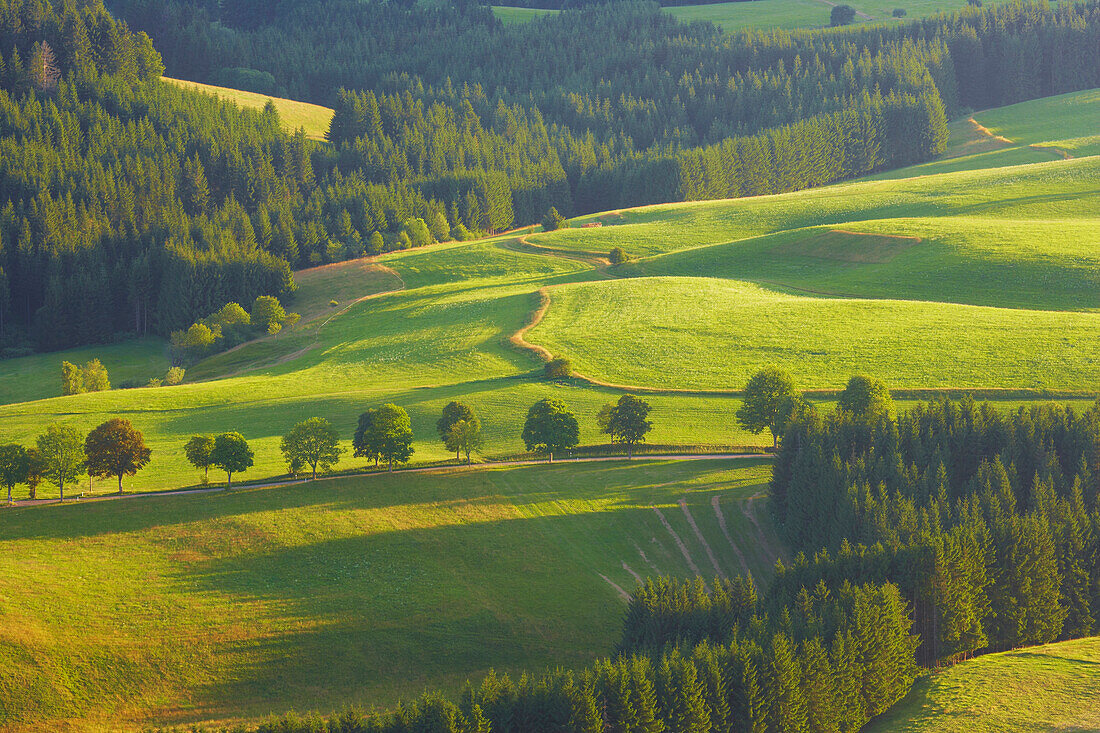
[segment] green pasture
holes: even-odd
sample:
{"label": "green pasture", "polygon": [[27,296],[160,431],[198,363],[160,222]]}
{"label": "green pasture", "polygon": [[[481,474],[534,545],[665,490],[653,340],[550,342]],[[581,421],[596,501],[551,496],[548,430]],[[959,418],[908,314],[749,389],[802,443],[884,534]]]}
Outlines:
{"label": "green pasture", "polygon": [[[1096,326],[1100,304],[1100,256],[1097,251],[1100,157],[1058,160],[892,180],[860,181],[790,194],[648,207],[599,215],[604,227],[529,235],[529,242],[583,255],[621,246],[639,259],[618,268],[600,268],[550,252],[522,251],[513,234],[471,243],[450,243],[298,272],[300,288],[290,307],[305,315],[297,327],[194,364],[181,386],[60,397],[59,362],[102,358],[116,384],[131,378],[141,382],[166,370],[162,346],[153,341],[39,355],[0,364],[0,438],[29,444],[53,421],[90,429],[112,415],[125,416],[144,432],[154,452],[150,466],[126,484],[127,490],[157,490],[193,485],[200,479],[181,449],[191,434],[240,430],[256,450],[256,466],[238,478],[261,481],[285,473],[278,440],[296,422],[315,415],[331,419],[349,445],[357,417],[366,407],[392,400],[408,409],[416,436],[414,464],[448,459],[433,429],[439,412],[450,399],[468,402],[483,416],[487,458],[520,453],[522,421],[529,405],[547,395],[559,396],[580,415],[582,444],[603,443],[594,414],[619,391],[584,383],[554,384],[541,379],[539,358],[510,344],[508,338],[529,321],[543,286],[552,292],[552,308],[527,338],[571,358],[581,374],[616,384],[726,392],[739,389],[754,368],[772,361],[792,370],[803,388],[839,389],[853,372],[875,374],[896,388],[1046,389],[1094,394],[1100,387]],[[767,445],[769,436],[746,434],[735,425],[736,397],[708,394],[654,394],[652,443],[664,445]],[[1044,107],[1051,141],[1082,137],[1079,122],[1056,123],[1053,103]],[[1031,107],[1022,106],[998,129],[1030,141],[1043,138],[1020,119]],[[1062,102],[1095,110],[1095,97],[1069,94]],[[86,494],[109,493],[110,482],[84,483]],[[365,463],[346,454],[340,469],[363,468]]]}
{"label": "green pasture", "polygon": [[841,389],[851,374],[866,373],[885,379],[893,388],[974,388],[989,387],[1089,391],[1100,391],[1100,313],[1061,313],[968,306],[918,301],[827,298],[782,293],[756,285],[700,278],[640,278],[567,286],[552,290],[550,310],[527,339],[570,358],[580,374],[614,384],[677,389],[739,389],[757,369],[773,363],[789,371],[801,388]]}
{"label": "green pasture", "polygon": [[[829,27],[831,6],[821,0],[753,0],[746,2],[728,2],[664,7],[665,12],[686,23],[701,21],[711,22],[729,32],[745,29],[767,29],[778,28],[787,30]],[[907,10],[905,20],[930,16],[942,12],[953,12],[966,6],[965,0],[856,0],[848,4],[857,10],[856,22],[896,22],[892,15],[895,8]],[[544,15],[560,12],[556,10],[502,6],[492,6],[493,13],[504,23],[523,23]]]}
{"label": "green pasture", "polygon": [[[116,344],[100,345],[70,349],[63,352],[46,353],[10,359],[0,360],[0,404],[28,402],[60,395],[62,390],[61,377],[61,363],[65,360],[82,365],[95,358],[99,359],[107,369],[113,386],[118,387],[129,382],[145,384],[153,377],[163,377],[169,367],[165,342],[159,339],[149,338]],[[4,428],[0,422],[0,432]]]}
{"label": "green pasture", "polygon": [[551,9],[529,8],[502,6],[492,6],[492,11],[495,16],[505,24],[521,23],[525,23],[542,16],[550,14],[555,14],[560,11]]}
{"label": "green pasture", "polygon": [[[490,670],[540,670],[548,666],[580,667],[612,651],[626,604],[615,587],[632,590],[636,575],[741,574],[741,556],[760,582],[765,582],[781,546],[760,500],[770,471],[767,459],[675,462],[639,460],[339,479],[289,487],[9,510],[0,526],[0,549],[13,561],[0,580],[0,728],[7,730],[141,730],[154,725],[247,719],[296,708],[329,710],[356,703],[390,705],[429,686],[451,693]],[[721,533],[715,499],[734,544]]]}
{"label": "green pasture", "polygon": [[[993,168],[1100,154],[1100,90],[1087,90],[1033,100],[1005,107],[977,112],[951,123],[948,150],[942,159],[875,175],[875,179],[893,179],[984,168]],[[980,131],[974,123],[986,129]]]}
{"label": "green pasture", "polygon": [[866,728],[867,733],[1039,733],[1049,731],[1094,731],[1100,728],[1100,636],[984,656],[920,678],[905,699]]}
{"label": "green pasture", "polygon": [[281,123],[288,132],[303,129],[307,137],[316,140],[324,140],[334,111],[330,108],[308,103],[223,87],[164,77],[165,82],[187,89],[203,92],[237,104],[242,108],[263,109],[267,102],[271,101],[278,112]]}

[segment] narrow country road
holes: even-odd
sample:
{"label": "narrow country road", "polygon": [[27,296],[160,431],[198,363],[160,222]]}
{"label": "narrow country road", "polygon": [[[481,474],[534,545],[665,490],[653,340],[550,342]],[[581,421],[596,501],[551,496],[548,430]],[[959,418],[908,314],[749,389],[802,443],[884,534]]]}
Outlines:
{"label": "narrow country road", "polygon": [[[564,464],[620,461],[627,461],[626,456],[596,456],[554,460],[552,464],[545,460],[490,461],[476,464],[450,464],[402,469],[392,472],[379,470],[350,474],[341,474],[322,476],[313,481],[307,478],[236,485],[232,490],[263,489],[351,478],[360,478],[415,473],[440,473],[450,471],[473,471],[503,467],[511,467],[535,465],[546,465],[551,466]],[[124,494],[108,494],[69,499],[64,503],[68,504],[142,498],[167,497],[225,492],[226,487],[187,489],[144,492]],[[660,460],[664,461],[725,460],[766,457],[769,453],[726,453],[722,454],[673,454],[636,456],[632,461]],[[52,499],[18,500],[7,506],[16,507],[55,505],[62,504],[60,500]]]}

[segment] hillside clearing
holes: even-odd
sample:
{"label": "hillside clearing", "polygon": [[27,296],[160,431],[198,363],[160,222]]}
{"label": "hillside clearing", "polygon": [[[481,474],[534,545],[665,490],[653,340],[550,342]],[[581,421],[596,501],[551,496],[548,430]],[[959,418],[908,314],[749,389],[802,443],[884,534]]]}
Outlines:
{"label": "hillside clearing", "polygon": [[334,111],[330,108],[299,101],[179,79],[162,77],[164,82],[188,89],[199,91],[237,104],[241,107],[262,110],[268,101],[272,102],[278,112],[283,128],[292,133],[300,128],[304,130],[306,136],[315,140],[324,140]]}

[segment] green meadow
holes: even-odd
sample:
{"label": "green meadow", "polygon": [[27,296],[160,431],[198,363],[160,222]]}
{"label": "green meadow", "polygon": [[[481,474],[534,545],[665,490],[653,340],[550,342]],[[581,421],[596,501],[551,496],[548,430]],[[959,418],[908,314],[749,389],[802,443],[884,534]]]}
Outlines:
{"label": "green meadow", "polygon": [[787,369],[801,388],[834,389],[853,374],[870,371],[898,389],[998,388],[1095,392],[1100,374],[1100,314],[1015,310],[918,301],[835,298],[787,294],[756,285],[699,278],[640,278],[554,288],[549,313],[527,337],[554,352],[570,355],[578,373],[616,385],[705,390],[738,389],[758,368],[774,362]]}
{"label": "green meadow", "polygon": [[242,108],[263,109],[268,101],[272,102],[278,112],[281,123],[287,131],[292,132],[303,129],[307,137],[316,140],[324,140],[334,111],[329,108],[313,104],[251,92],[178,79],[164,77],[163,81],[183,88],[201,92],[235,103]]}
{"label": "green meadow", "polygon": [[[700,21],[711,22],[729,32],[745,29],[804,29],[829,27],[831,6],[821,0],[753,0],[745,2],[729,2],[665,7],[665,11],[685,23]],[[906,16],[900,20],[931,16],[938,13],[955,11],[967,5],[963,0],[857,0],[847,3],[857,11],[856,22],[896,22],[892,12],[898,8],[906,10]],[[493,6],[493,12],[503,23],[521,23],[558,10]]]}
{"label": "green meadow", "polygon": [[761,501],[770,471],[767,459],[672,461],[639,460],[466,470],[327,480],[289,487],[14,509],[0,522],[0,549],[18,559],[0,579],[0,728],[7,730],[142,730],[152,726],[249,719],[294,708],[328,710],[351,704],[391,705],[429,686],[452,693],[492,668],[514,672],[554,666],[578,667],[612,651],[626,605],[620,590],[631,591],[638,576],[751,573],[764,583],[781,548]]}
{"label": "green meadow", "polygon": [[[162,375],[168,366],[161,343],[137,342],[8,360],[0,364],[0,420],[4,439],[30,444],[52,421],[89,429],[111,416],[124,415],[146,434],[154,460],[125,486],[129,492],[193,486],[200,478],[181,450],[191,434],[241,430],[256,451],[256,466],[238,479],[260,481],[286,473],[278,440],[296,421],[323,415],[341,431],[346,449],[362,409],[391,400],[409,410],[416,438],[414,465],[449,459],[433,428],[442,406],[453,399],[468,402],[483,418],[486,442],[482,459],[517,455],[525,410],[542,396],[559,396],[580,416],[582,445],[603,443],[594,414],[622,390],[578,380],[552,384],[541,377],[541,358],[510,339],[533,318],[542,288],[550,294],[550,308],[525,338],[573,361],[580,375],[612,384],[674,390],[646,396],[653,405],[651,443],[666,446],[766,446],[769,436],[747,434],[736,425],[737,391],[754,369],[772,362],[790,370],[804,389],[838,390],[852,373],[867,373],[926,398],[943,389],[1008,390],[1006,409],[1051,391],[1090,401],[1100,385],[1097,327],[1100,304],[1100,261],[1095,236],[1100,220],[1100,156],[1067,159],[1039,150],[1045,161],[991,168],[973,151],[949,160],[972,159],[975,168],[885,180],[866,180],[784,195],[645,207],[580,219],[602,221],[603,227],[505,235],[475,242],[444,244],[299,272],[299,291],[289,307],[304,314],[297,327],[193,364],[183,385],[60,397],[60,362],[102,358],[116,384]],[[974,116],[1003,137],[1041,145],[1044,137],[1031,117],[1043,116],[1048,141],[1088,138],[1086,118],[1100,110],[1098,94],[1087,92]],[[619,267],[592,265],[618,245],[637,259]],[[951,155],[967,150],[970,125],[952,143]],[[83,483],[85,494],[109,493],[110,482]],[[346,454],[339,469],[365,468],[365,462]],[[1062,109],[1078,110],[1074,119],[1063,119]]]}
{"label": "green meadow", "polygon": [[1046,731],[1090,731],[1100,729],[1100,637],[1093,637],[984,656],[920,678],[906,698],[866,728],[867,733],[1038,733]]}

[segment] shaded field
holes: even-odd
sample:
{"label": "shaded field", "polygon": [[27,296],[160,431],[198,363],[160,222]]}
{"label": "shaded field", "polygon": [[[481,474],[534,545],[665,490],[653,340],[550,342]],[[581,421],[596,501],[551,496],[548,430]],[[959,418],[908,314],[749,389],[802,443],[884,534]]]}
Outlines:
{"label": "shaded field", "polygon": [[865,729],[869,733],[1036,733],[1047,731],[1094,731],[1100,728],[1100,636],[984,656],[920,678],[908,696]]}
{"label": "shaded field", "polygon": [[167,357],[165,341],[149,338],[116,344],[98,345],[67,350],[63,352],[46,353],[10,359],[0,360],[0,404],[27,402],[60,395],[62,391],[61,365],[64,360],[81,365],[97,357],[108,370],[112,385],[117,387],[128,382],[144,384],[154,377],[163,377],[170,365]]}
{"label": "shaded field", "polygon": [[[632,461],[342,479],[284,488],[10,510],[0,525],[0,550],[19,559],[0,581],[0,685],[6,701],[0,720],[5,730],[141,729],[150,725],[237,720],[295,708],[327,710],[354,703],[391,704],[428,686],[451,692],[488,671],[581,666],[612,650],[625,605],[616,587],[630,590],[640,575],[736,574],[747,564],[760,583],[766,581],[780,544],[766,513],[750,499],[761,496],[769,471],[768,459],[675,462]],[[720,513],[734,544],[721,531]]]}
{"label": "shaded field", "polygon": [[188,89],[199,91],[233,102],[243,108],[263,109],[268,101],[272,102],[279,114],[279,118],[284,128],[290,133],[302,128],[307,137],[316,140],[324,140],[334,111],[329,108],[309,103],[223,87],[164,77],[165,82]]}

